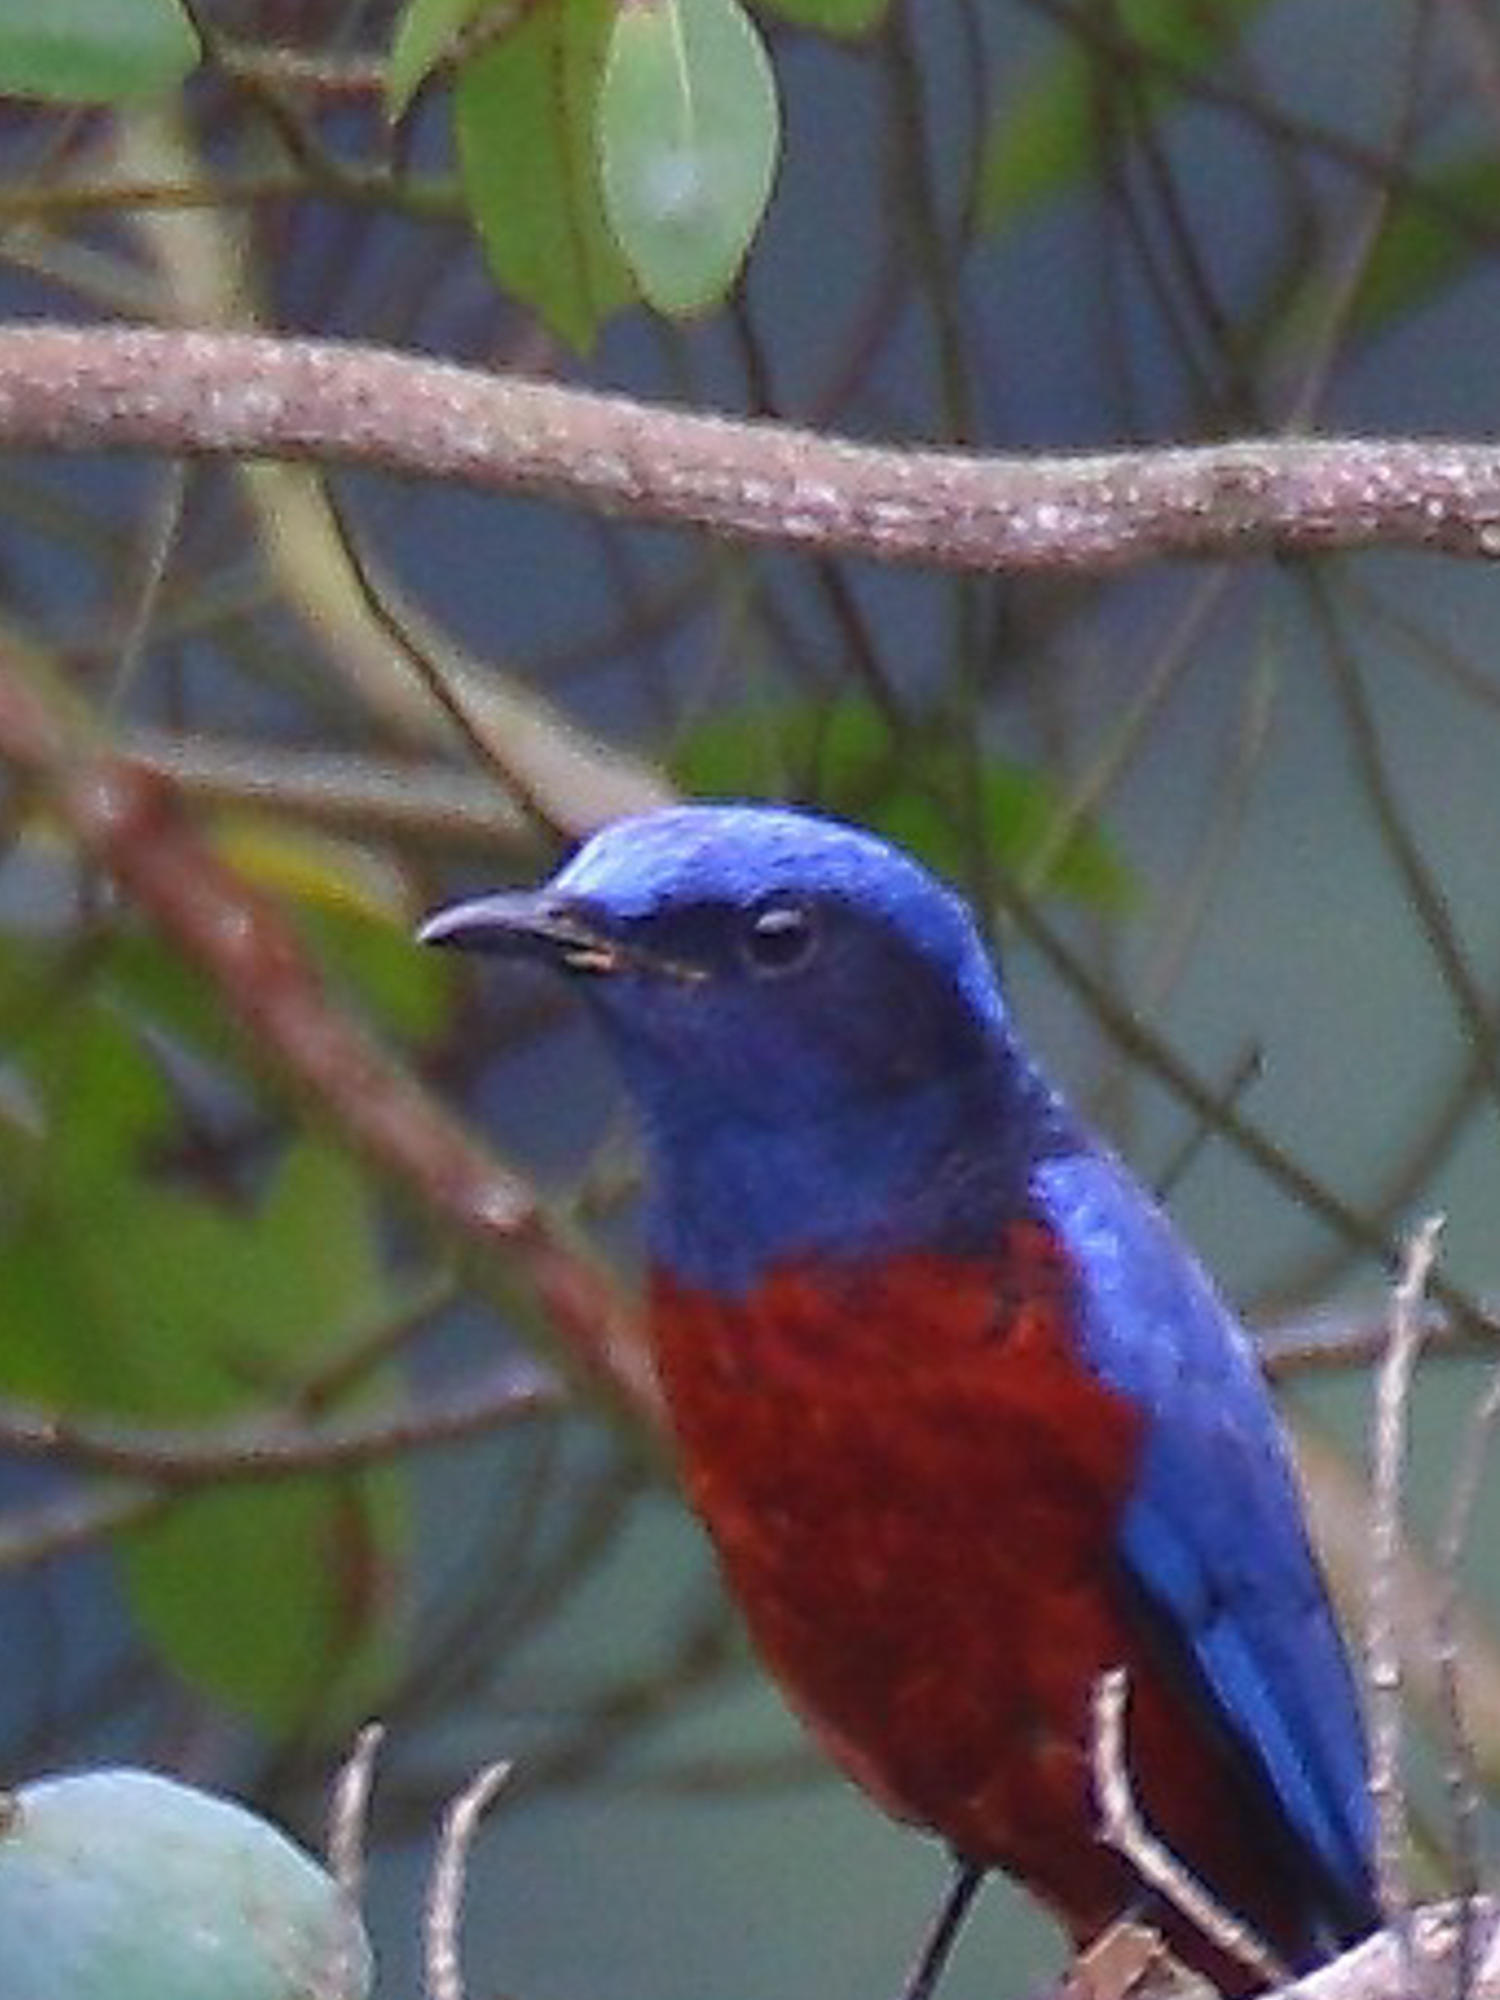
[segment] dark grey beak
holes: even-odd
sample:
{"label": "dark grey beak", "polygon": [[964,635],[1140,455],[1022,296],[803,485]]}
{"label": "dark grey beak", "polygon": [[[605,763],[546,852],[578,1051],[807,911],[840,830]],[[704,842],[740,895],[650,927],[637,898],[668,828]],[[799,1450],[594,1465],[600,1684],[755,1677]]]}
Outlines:
{"label": "dark grey beak", "polygon": [[534,892],[501,892],[462,901],[436,911],[417,928],[417,942],[550,963],[570,972],[599,975],[629,971],[683,983],[697,983],[709,977],[705,968],[642,949],[638,944],[610,935],[603,923],[575,904],[559,899],[546,889]]}
{"label": "dark grey beak", "polygon": [[622,957],[618,947],[576,911],[561,905],[544,892],[500,892],[461,901],[434,912],[418,928],[416,936],[419,943],[555,963],[569,970],[600,973],[616,970]]}

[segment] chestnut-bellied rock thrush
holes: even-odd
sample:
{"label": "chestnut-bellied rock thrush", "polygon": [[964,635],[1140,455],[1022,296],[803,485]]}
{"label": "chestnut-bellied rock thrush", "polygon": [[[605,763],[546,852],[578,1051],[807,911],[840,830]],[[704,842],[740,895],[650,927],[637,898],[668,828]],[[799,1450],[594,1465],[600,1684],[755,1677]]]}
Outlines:
{"label": "chestnut-bellied rock thrush", "polygon": [[1082,1945],[1126,1912],[1156,1923],[1184,1959],[1236,1994],[1265,1978],[1103,1838],[1094,1698],[1105,1674],[1126,1673],[1125,1767],[1139,1822],[1219,1908],[1299,1972],[1377,1925],[1365,1743],[1353,1680],[1309,1543],[1282,1433],[1248,1339],[1155,1202],[1071,1111],[1025,1051],[968,908],[909,857],[861,830],[789,809],[713,804],[670,809],[605,827],[539,892],[482,896],[438,912],[424,940],[544,960],[575,977],[617,1059],[647,1137],[650,1330],[687,1485],[764,1660],[831,1756],[894,1815],[939,1833],[971,1876],[998,1866],[1028,1884]]}

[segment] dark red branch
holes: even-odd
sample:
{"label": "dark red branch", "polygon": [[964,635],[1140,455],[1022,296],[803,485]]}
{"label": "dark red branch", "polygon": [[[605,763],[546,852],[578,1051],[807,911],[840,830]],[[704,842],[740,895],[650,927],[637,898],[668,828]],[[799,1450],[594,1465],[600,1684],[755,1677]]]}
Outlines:
{"label": "dark red branch", "polygon": [[335,1006],[278,907],[213,854],[176,802],[169,784],[103,748],[80,745],[13,658],[0,651],[0,757],[41,793],[79,847],[215,986],[259,1058],[337,1128],[342,1138],[469,1248],[506,1257],[529,1280],[572,1363],[641,1413],[655,1414],[656,1394],[637,1317],[607,1274],[580,1248],[563,1240],[524,1182],[510,1173],[355,1020]]}

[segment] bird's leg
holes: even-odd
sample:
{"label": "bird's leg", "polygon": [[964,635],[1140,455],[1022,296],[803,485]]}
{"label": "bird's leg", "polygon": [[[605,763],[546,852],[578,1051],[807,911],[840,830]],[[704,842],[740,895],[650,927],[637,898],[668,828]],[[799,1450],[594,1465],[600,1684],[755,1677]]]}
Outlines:
{"label": "bird's leg", "polygon": [[967,1914],[986,1873],[985,1868],[957,1856],[955,1870],[948,1889],[900,1995],[900,2000],[930,2000],[943,1973]]}

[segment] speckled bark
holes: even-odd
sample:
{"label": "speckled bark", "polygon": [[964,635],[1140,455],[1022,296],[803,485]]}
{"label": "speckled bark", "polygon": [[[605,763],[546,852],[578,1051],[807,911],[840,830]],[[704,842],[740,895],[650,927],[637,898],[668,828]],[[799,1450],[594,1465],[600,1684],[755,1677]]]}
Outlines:
{"label": "speckled bark", "polygon": [[1158,558],[1387,546],[1500,556],[1500,446],[1485,441],[1282,439],[1057,457],[998,457],[856,444],[769,423],[738,422],[359,346],[233,333],[30,324],[0,328],[0,445],[16,448],[224,453],[348,464],[560,501],[754,541],[860,553],[878,559],[974,570],[1096,569]]}

